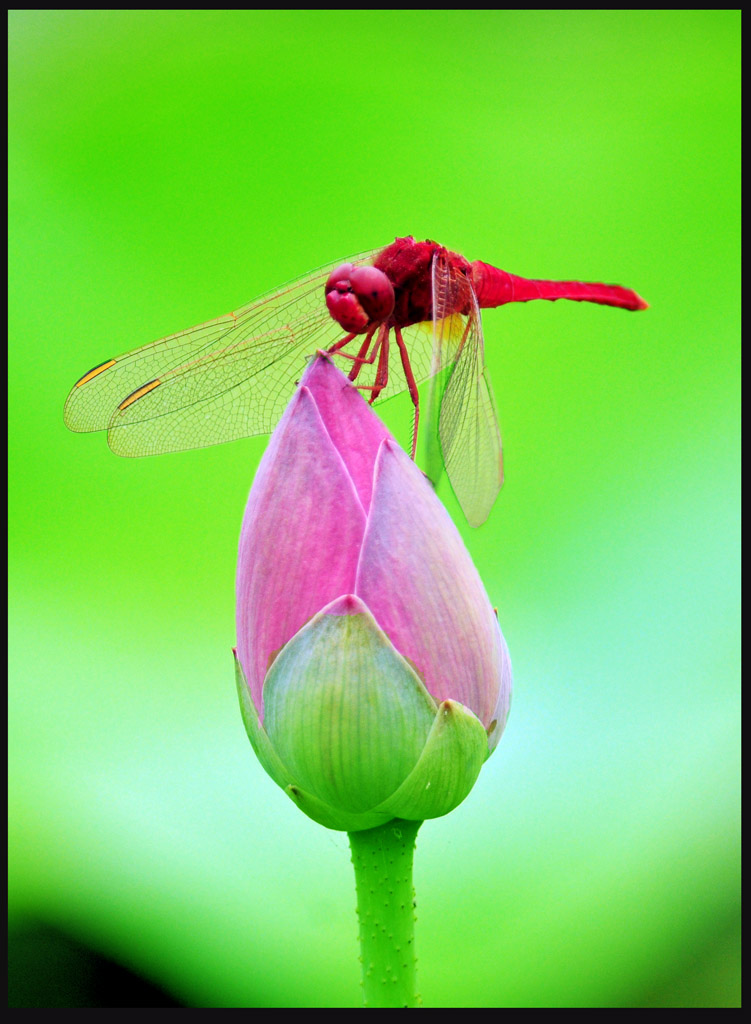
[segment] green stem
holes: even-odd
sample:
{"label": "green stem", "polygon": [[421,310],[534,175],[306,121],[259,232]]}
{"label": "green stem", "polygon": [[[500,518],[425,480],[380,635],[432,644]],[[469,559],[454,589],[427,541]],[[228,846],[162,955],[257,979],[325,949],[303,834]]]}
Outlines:
{"label": "green stem", "polygon": [[420,1003],[416,991],[416,961],[414,947],[414,891],[412,879],[413,856],[417,832],[422,822],[395,819],[374,829],[349,833],[356,884],[364,1003],[366,1007],[383,1008],[415,1007]]}

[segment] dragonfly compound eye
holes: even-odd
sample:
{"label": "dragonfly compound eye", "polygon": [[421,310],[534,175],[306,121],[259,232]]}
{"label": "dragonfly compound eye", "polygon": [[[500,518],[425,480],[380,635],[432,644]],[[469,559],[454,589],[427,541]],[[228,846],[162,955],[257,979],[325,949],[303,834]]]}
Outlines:
{"label": "dragonfly compound eye", "polygon": [[348,332],[359,333],[364,332],[371,323],[384,321],[394,309],[394,293],[390,280],[382,271],[370,266],[354,268],[352,264],[343,264],[331,273],[325,285],[326,301],[331,316]]}
{"label": "dragonfly compound eye", "polygon": [[352,289],[358,297],[362,306],[369,315],[372,321],[380,322],[388,318],[393,311],[395,300],[393,288],[391,282],[385,273],[371,266],[364,266],[355,269],[350,276],[350,281]]}

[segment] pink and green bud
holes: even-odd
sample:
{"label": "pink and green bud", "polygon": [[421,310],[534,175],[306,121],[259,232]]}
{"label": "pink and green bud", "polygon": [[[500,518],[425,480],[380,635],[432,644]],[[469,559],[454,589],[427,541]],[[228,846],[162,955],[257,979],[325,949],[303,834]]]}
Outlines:
{"label": "pink and green bud", "polygon": [[480,579],[455,526],[425,477],[397,444],[357,390],[327,357],[318,356],[310,365],[268,445],[251,490],[241,532],[237,579],[237,683],[246,730],[265,770],[310,817],[328,827],[351,832],[375,827],[397,817],[418,821],[448,813],[466,797],[505,726],[511,696],[511,668],[506,645]]}

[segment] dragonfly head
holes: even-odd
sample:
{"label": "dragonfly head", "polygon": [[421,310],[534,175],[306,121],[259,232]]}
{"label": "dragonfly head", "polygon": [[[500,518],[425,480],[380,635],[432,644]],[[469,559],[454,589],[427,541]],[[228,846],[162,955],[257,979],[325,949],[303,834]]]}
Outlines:
{"label": "dragonfly head", "polygon": [[386,274],[372,266],[355,267],[352,263],[344,263],[330,274],[325,286],[326,303],[331,316],[345,331],[363,334],[371,324],[385,321],[393,312],[395,299],[393,287]]}

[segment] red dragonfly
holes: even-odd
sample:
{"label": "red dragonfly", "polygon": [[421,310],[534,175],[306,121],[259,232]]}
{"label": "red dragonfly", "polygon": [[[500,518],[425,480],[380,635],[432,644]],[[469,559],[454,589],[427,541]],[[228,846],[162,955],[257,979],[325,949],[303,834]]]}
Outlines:
{"label": "red dragonfly", "polygon": [[421,411],[418,383],[431,379],[430,432],[437,442],[453,490],[471,526],[485,522],[503,481],[501,438],[485,358],[480,309],[534,299],[573,299],[637,310],[647,305],[634,291],[615,285],[524,279],[477,260],[472,262],[432,241],[417,242],[410,236],[378,249],[325,266],[228,314],[101,363],[76,381],[66,401],[63,420],[73,431],[107,430],[110,449],[122,456],[142,456],[203,447],[273,430],[309,358],[318,350],[326,350],[374,404],[407,389],[415,409],[412,451],[414,459]]}

